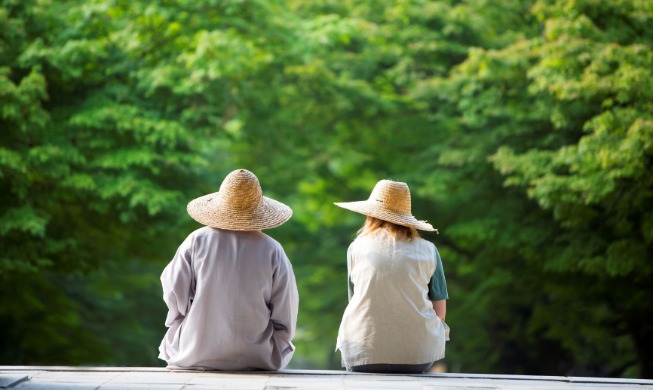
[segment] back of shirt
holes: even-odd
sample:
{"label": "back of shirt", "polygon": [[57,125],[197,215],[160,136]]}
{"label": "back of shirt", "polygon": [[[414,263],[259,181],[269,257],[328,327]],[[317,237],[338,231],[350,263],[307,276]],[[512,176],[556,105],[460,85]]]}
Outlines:
{"label": "back of shirt", "polygon": [[160,347],[161,357],[168,362],[169,367],[232,370],[261,369],[274,370],[281,368],[289,362],[294,350],[291,340],[295,332],[298,301],[297,287],[291,265],[279,243],[261,232],[230,231],[204,227],[192,233],[180,247],[175,257],[162,274],[165,301],[169,308],[168,324],[170,328]]}
{"label": "back of shirt", "polygon": [[348,367],[367,364],[420,364],[432,362],[442,358],[444,353],[444,325],[436,316],[428,296],[428,285],[436,266],[435,246],[419,237],[410,241],[396,238],[385,232],[359,237],[350,246],[348,253],[348,264],[354,292],[343,316],[338,337],[338,347],[341,351],[344,365]]}

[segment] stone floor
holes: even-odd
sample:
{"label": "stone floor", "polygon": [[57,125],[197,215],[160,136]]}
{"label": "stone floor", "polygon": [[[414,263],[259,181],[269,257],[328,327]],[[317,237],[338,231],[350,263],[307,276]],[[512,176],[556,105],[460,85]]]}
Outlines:
{"label": "stone floor", "polygon": [[162,368],[60,367],[0,366],[0,389],[46,389],[50,390],[123,389],[201,390],[208,389],[362,389],[486,390],[495,389],[521,390],[530,389],[540,390],[549,389],[556,390],[579,389],[585,390],[596,389],[653,389],[653,380],[601,378],[491,375],[467,374],[432,374],[410,375],[366,374],[337,371],[285,370],[278,372],[253,372],[248,373],[228,372],[170,371]]}

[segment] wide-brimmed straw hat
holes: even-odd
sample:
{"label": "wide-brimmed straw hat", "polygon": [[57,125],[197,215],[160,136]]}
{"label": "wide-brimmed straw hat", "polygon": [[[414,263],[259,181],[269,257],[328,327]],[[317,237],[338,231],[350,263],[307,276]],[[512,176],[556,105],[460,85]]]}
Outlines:
{"label": "wide-brimmed straw hat", "polygon": [[195,220],[204,225],[216,228],[231,230],[247,231],[267,229],[279,226],[289,220],[292,215],[292,209],[287,205],[262,195],[262,190],[257,177],[251,171],[240,169],[232,172],[226,177],[220,186],[219,191],[199,197],[188,203],[187,210],[188,214]]}
{"label": "wide-brimmed straw hat", "polygon": [[368,200],[352,202],[338,202],[334,204],[340,207],[365,215],[394,223],[400,225],[427,231],[438,231],[432,225],[425,221],[419,221],[412,215],[411,208],[411,198],[409,189],[406,183],[387,180],[380,180],[375,186]]}

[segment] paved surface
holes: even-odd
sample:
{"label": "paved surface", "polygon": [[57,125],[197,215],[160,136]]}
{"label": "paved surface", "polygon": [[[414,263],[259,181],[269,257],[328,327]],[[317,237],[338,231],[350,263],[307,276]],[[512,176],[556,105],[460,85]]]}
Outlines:
{"label": "paved surface", "polygon": [[340,371],[285,370],[278,372],[220,372],[178,371],[172,372],[162,368],[131,368],[40,367],[0,366],[0,389],[39,389],[56,390],[71,389],[75,390],[88,389],[161,389],[165,390],[244,389],[358,389],[398,389],[449,390],[532,389],[536,390],[601,389],[653,389],[653,380],[601,378],[490,375],[454,374],[391,375],[351,373]]}

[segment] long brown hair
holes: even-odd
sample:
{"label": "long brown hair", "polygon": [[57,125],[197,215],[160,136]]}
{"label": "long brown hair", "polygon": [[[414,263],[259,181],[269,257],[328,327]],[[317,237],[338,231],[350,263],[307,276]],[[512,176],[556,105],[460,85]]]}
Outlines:
{"label": "long brown hair", "polygon": [[380,230],[384,230],[390,233],[393,237],[406,240],[411,241],[415,238],[420,237],[419,234],[415,228],[400,225],[373,217],[368,216],[363,227],[359,230],[357,235],[358,237],[373,233]]}

